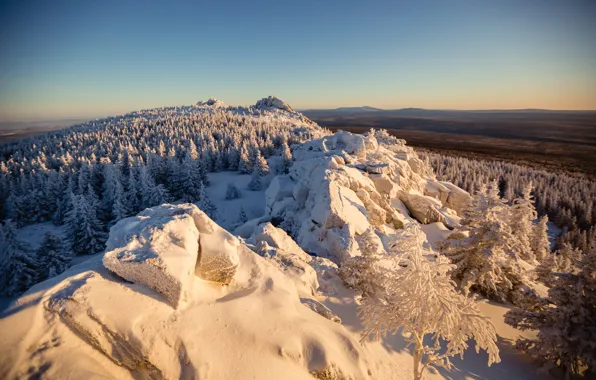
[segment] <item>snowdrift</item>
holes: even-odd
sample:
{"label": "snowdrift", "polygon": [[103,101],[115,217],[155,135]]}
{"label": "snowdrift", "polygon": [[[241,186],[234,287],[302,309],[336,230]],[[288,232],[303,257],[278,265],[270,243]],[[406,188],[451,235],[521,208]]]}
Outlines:
{"label": "snowdrift", "polygon": [[[256,378],[310,379],[312,374],[332,374],[341,378],[368,379],[375,370],[365,351],[332,313],[312,296],[318,286],[316,270],[305,261],[314,260],[293,243],[285,233],[272,226],[261,228],[260,249],[267,252],[264,259],[214,223],[192,204],[158,206],[122,221],[112,228],[107,253],[72,268],[60,276],[39,284],[14,304],[0,321],[3,340],[0,350],[3,360],[0,366],[0,378],[39,376],[50,378],[201,378],[221,379]],[[216,275],[218,282],[213,282],[213,262],[223,262],[224,276]]]}

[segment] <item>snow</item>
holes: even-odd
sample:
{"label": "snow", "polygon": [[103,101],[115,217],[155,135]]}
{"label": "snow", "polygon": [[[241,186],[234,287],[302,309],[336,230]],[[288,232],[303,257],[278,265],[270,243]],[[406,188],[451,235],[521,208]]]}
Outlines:
{"label": "snow", "polygon": [[260,109],[264,109],[275,108],[293,113],[295,112],[293,108],[282,100],[274,96],[270,96],[260,100],[255,104],[255,108]]}
{"label": "snow", "polygon": [[437,243],[445,239],[452,231],[445,227],[443,223],[436,222],[436,223],[427,224],[420,227],[425,234],[428,242],[434,249]]}
{"label": "snow", "polygon": [[[229,230],[233,230],[234,225],[237,221],[239,210],[242,205],[249,220],[263,216],[265,212],[265,190],[274,174],[263,177],[264,186],[262,191],[251,191],[246,188],[251,179],[251,174],[240,174],[237,172],[217,172],[208,174],[210,185],[206,190],[210,200],[214,203],[217,208],[217,216],[214,220],[221,226]],[[241,192],[240,198],[226,201],[225,197],[228,183],[234,183]]]}
{"label": "snow", "polygon": [[30,248],[32,252],[38,249],[42,242],[46,233],[51,233],[57,236],[57,237],[64,238],[65,230],[65,226],[57,226],[50,222],[44,222],[30,225],[23,227],[18,230],[17,235],[18,239],[24,243]]}
{"label": "snow", "polygon": [[[35,375],[50,378],[85,378],[101,375],[113,378],[125,379],[153,377],[170,379],[185,378],[229,379],[234,378],[258,378],[312,379],[310,373],[335,373],[340,370],[344,377],[357,379],[378,378],[383,368],[344,326],[313,298],[302,297],[291,279],[269,260],[258,256],[241,243],[237,248],[238,268],[233,280],[228,286],[222,286],[196,278],[189,286],[187,303],[175,311],[164,297],[140,284],[124,281],[104,267],[99,256],[67,270],[61,275],[37,285],[12,305],[0,321],[3,340],[0,350],[3,360],[0,366],[0,378],[11,378]],[[157,219],[164,218],[163,213],[153,212]],[[171,242],[170,248],[176,250],[177,239]],[[181,220],[188,220],[188,214],[180,214]],[[213,235],[213,245],[222,235]],[[148,220],[153,219],[152,213],[145,211]],[[122,242],[123,235],[113,241]],[[179,227],[191,225],[185,221]],[[157,224],[147,221],[146,226]],[[29,347],[46,347],[38,350]]]}

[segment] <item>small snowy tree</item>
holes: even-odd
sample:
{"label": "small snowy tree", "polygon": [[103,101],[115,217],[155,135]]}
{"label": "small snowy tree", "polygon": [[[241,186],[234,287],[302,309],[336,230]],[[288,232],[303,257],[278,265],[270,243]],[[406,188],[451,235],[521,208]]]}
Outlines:
{"label": "small snowy tree", "polygon": [[103,250],[106,237],[102,226],[97,217],[93,197],[81,194],[75,195],[71,193],[71,205],[66,217],[67,233],[71,240],[72,251],[76,254],[91,254]]}
{"label": "small snowy tree", "polygon": [[532,200],[531,193],[532,185],[531,183],[525,186],[521,197],[514,199],[510,208],[509,217],[509,222],[513,235],[517,239],[520,257],[530,263],[535,262],[535,258],[530,240],[532,235],[533,229],[532,221],[537,218],[537,214]]}
{"label": "small snowy tree", "polygon": [[380,262],[386,254],[381,246],[379,246],[377,239],[374,238],[374,229],[370,228],[360,236],[359,247],[361,252],[361,256],[355,256],[347,259],[342,262],[338,274],[347,287],[357,290],[365,297],[372,297],[381,293],[383,283],[387,274]]}
{"label": "small snowy tree", "polygon": [[258,149],[255,149],[254,158],[254,163],[253,172],[255,169],[259,171],[258,172],[260,176],[264,176],[268,174],[270,170],[267,162],[265,158],[263,157]]}
{"label": "small snowy tree", "polygon": [[66,250],[60,239],[51,233],[46,233],[43,241],[41,245],[38,249],[36,255],[40,261],[41,276],[40,280],[44,280],[55,276],[65,271],[68,267],[72,259],[72,253]]}
{"label": "small snowy tree", "polygon": [[542,262],[550,253],[550,244],[548,236],[548,225],[547,227],[548,220],[548,216],[544,216],[539,219],[538,224],[533,227],[532,232],[530,238],[530,242],[533,253],[536,258],[538,262]]}
{"label": "small snowy tree", "polygon": [[217,208],[211,201],[208,196],[204,186],[201,182],[199,189],[199,193],[200,199],[198,205],[199,208],[204,212],[212,219],[215,220],[217,212]]}
{"label": "small snowy tree", "polygon": [[[471,290],[476,291],[487,297],[501,302],[508,301],[515,302],[516,295],[525,281],[525,273],[518,261],[519,245],[508,224],[502,220],[503,208],[499,202],[490,201],[495,196],[488,196],[480,191],[473,199],[469,210],[465,212],[465,217],[462,228],[449,235],[447,239],[438,244],[439,251],[456,265],[452,271],[453,278],[460,282],[460,286],[466,294]],[[479,209],[484,211],[480,213]]]}
{"label": "small snowy tree", "polygon": [[592,372],[596,370],[596,251],[593,246],[590,251],[582,255],[580,263],[581,270],[577,273],[558,273],[548,293],[548,297],[535,303],[532,308],[514,309],[508,312],[505,317],[505,322],[520,330],[539,330],[536,339],[520,339],[517,343],[518,348],[544,361],[553,363],[560,367],[565,373],[567,378],[572,374],[579,374],[586,369]]}
{"label": "small snowy tree", "polygon": [[114,223],[130,215],[130,211],[127,204],[126,194],[120,181],[115,182],[115,187],[113,199],[113,203],[111,209],[112,219]]}
{"label": "small snowy tree", "polygon": [[[448,273],[452,266],[441,256],[435,257],[432,252],[423,248],[422,232],[417,223],[409,223],[401,233],[390,258],[390,275],[386,276],[382,295],[365,299],[358,311],[366,327],[362,335],[363,341],[372,335],[377,338],[388,333],[397,334],[402,328],[406,335],[406,340],[413,346],[414,380],[422,379],[426,371],[434,373],[437,367],[452,368],[450,358],[457,355],[462,356],[468,346],[469,339],[476,340],[476,350],[483,349],[488,352],[488,365],[500,361],[496,344],[497,339],[495,329],[489,319],[481,314],[474,300],[457,292],[455,286]],[[442,341],[446,342],[445,346],[440,345]]]}
{"label": "small snowy tree", "polygon": [[284,141],[281,148],[281,164],[280,169],[282,174],[287,174],[289,173],[289,169],[292,164],[292,157],[290,149],[287,143]]}
{"label": "small snowy tree", "polygon": [[242,225],[247,222],[248,219],[244,209],[243,206],[240,206],[240,207],[237,219],[235,223],[234,224],[234,228],[238,227]]}
{"label": "small snowy tree", "polygon": [[250,160],[248,151],[246,147],[242,146],[238,163],[238,171],[243,174],[248,174],[252,172],[252,166]]}
{"label": "small snowy tree", "polygon": [[248,190],[253,191],[259,191],[262,189],[261,176],[259,169],[257,165],[255,165],[254,169],[251,176],[251,180],[247,186]]}
{"label": "small snowy tree", "polygon": [[238,189],[234,183],[231,182],[227,184],[227,187],[225,199],[227,200],[231,200],[240,198],[241,194],[239,189]]}

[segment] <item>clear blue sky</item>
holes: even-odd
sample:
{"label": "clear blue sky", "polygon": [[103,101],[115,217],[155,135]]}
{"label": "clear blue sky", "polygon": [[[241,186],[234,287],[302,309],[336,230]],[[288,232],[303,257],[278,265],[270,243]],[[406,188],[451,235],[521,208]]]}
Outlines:
{"label": "clear blue sky", "polygon": [[0,13],[0,120],[26,120],[63,117],[91,117],[165,105],[191,104],[214,95],[228,104],[250,104],[267,95],[279,96],[296,108],[320,108],[363,105],[391,108],[412,107],[473,109],[506,108],[596,109],[596,1],[531,0],[468,0],[407,1],[399,5],[397,1],[210,1],[206,2],[146,1],[2,1]]}

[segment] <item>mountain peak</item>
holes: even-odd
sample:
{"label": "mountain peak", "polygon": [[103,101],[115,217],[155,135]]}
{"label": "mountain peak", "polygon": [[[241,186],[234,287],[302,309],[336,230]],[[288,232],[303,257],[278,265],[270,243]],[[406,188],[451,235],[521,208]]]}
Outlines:
{"label": "mountain peak", "polygon": [[294,113],[295,111],[291,106],[282,100],[274,96],[268,96],[267,98],[263,98],[255,103],[255,107],[258,109],[276,108],[290,112]]}
{"label": "mountain peak", "polygon": [[206,101],[201,101],[197,102],[197,105],[200,106],[221,107],[225,107],[226,106],[224,102],[213,97],[211,97]]}

